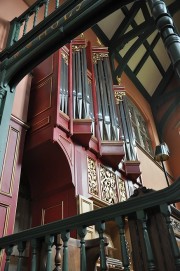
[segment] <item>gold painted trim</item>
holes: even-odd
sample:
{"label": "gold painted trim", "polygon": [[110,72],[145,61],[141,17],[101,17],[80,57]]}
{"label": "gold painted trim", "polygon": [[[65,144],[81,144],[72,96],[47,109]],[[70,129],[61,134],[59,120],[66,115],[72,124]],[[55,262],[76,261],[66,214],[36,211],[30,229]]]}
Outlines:
{"label": "gold painted trim", "polygon": [[41,218],[41,225],[44,225],[45,216],[46,210],[47,210],[51,209],[55,207],[59,207],[60,206],[62,210],[61,209],[62,219],[64,219],[64,212],[63,214],[64,209],[64,205],[63,200],[61,203],[51,206],[47,208],[42,208],[42,212],[40,213],[42,213]]}
{"label": "gold painted trim", "polygon": [[[14,180],[15,176],[15,164],[16,166],[17,159],[19,152],[20,133],[20,132],[11,126],[9,126],[8,138],[6,147],[4,159],[3,163],[2,174],[0,180],[0,193],[9,197],[12,197],[13,187]],[[11,176],[10,185],[9,193],[5,192],[1,190],[2,186],[2,182],[4,174],[5,167],[7,155],[8,145],[9,147],[10,131],[13,130],[17,133],[17,135],[15,149],[14,157],[13,161],[12,170]]]}
{"label": "gold painted trim", "polygon": [[6,209],[6,213],[4,226],[3,235],[4,237],[6,235],[8,226],[9,218],[10,210],[10,206],[2,202],[0,202],[0,206],[7,208]]}
{"label": "gold painted trim", "polygon": [[[6,209],[5,224],[4,222],[3,236],[1,237],[6,236],[9,222],[10,206],[5,204],[2,202],[0,202],[0,205],[5,207]],[[4,249],[3,248],[0,252],[0,271],[1,269],[1,268],[3,260],[4,253]]]}

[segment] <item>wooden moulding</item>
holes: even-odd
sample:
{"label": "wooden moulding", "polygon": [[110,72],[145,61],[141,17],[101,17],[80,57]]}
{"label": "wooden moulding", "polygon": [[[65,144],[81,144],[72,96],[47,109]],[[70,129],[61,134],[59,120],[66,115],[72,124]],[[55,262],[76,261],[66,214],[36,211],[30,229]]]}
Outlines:
{"label": "wooden moulding", "polygon": [[121,161],[125,154],[124,149],[124,145],[123,141],[101,141],[101,156],[104,161],[110,164],[113,168],[117,168],[117,167]]}
{"label": "wooden moulding", "polygon": [[80,144],[85,147],[87,147],[89,146],[89,142],[92,136],[92,130],[91,128],[92,124],[92,120],[90,119],[74,119],[73,122],[73,132],[72,139],[76,141]]}
{"label": "wooden moulding", "polygon": [[137,159],[136,161],[125,161],[124,163],[124,167],[127,178],[133,181],[135,181],[141,174],[140,167],[140,163]]}
{"label": "wooden moulding", "polygon": [[69,124],[70,120],[69,116],[64,113],[61,111],[59,113],[57,124],[58,128],[59,126],[63,131],[68,132],[69,132]]}
{"label": "wooden moulding", "polygon": [[89,143],[89,150],[96,154],[100,153],[99,152],[99,148],[98,139],[96,137],[92,136]]}

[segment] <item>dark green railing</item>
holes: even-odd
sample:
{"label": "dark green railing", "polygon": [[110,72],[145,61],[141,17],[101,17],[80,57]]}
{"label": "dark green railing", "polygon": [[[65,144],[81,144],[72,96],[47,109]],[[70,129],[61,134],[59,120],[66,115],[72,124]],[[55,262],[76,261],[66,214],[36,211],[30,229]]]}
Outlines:
{"label": "dark green railing", "polygon": [[[10,23],[10,28],[7,45],[7,48],[13,45],[14,44],[23,37],[30,31],[34,29],[39,23],[45,22],[48,16],[48,20],[56,16],[57,15],[53,13],[58,9],[61,10],[60,16],[63,16],[68,12],[82,0],[74,0],[66,1],[62,4],[61,5],[59,0],[55,0],[50,6],[50,0],[38,0],[31,6],[22,14],[17,18],[17,17],[13,19]],[[49,16],[51,13],[51,18]],[[55,12],[58,13],[60,12]]]}
{"label": "dark green railing", "polygon": [[[126,218],[134,216],[142,223],[142,235],[144,239],[146,250],[147,262],[148,270],[155,270],[155,263],[151,244],[147,228],[148,228],[147,219],[148,210],[152,210],[152,208],[158,207],[165,219],[168,232],[172,247],[172,251],[178,271],[180,267],[180,255],[172,228],[172,226],[169,222],[170,212],[169,214],[168,204],[174,203],[180,201],[180,178],[169,187],[159,191],[145,190],[145,194],[135,197],[135,196],[124,202],[72,217],[63,220],[40,226],[18,233],[7,236],[0,239],[0,248],[1,250],[5,249],[6,258],[5,271],[9,270],[11,256],[13,249],[16,245],[19,252],[17,267],[17,270],[21,270],[22,260],[22,256],[28,242],[30,242],[31,246],[31,263],[29,262],[32,271],[38,270],[38,264],[39,260],[38,257],[39,243],[43,241],[46,246],[46,271],[50,271],[53,270],[51,257],[52,251],[52,246],[54,245],[56,249],[55,265],[56,269],[54,270],[69,270],[68,255],[68,244],[70,237],[70,233],[76,229],[80,240],[79,241],[81,271],[86,271],[86,243],[85,239],[86,235],[86,228],[94,224],[99,235],[99,250],[101,270],[107,270],[104,238],[105,226],[106,222],[111,221],[115,221],[119,230],[119,235],[121,251],[121,258],[125,271],[129,270],[129,258],[126,243],[125,230],[124,226]],[[59,256],[60,254],[61,244],[57,241],[60,237],[63,243],[62,247],[63,257],[62,263]]]}
{"label": "dark green railing", "polygon": [[[51,9],[52,9],[50,12],[49,7],[50,1],[48,0],[39,0],[34,3],[31,7],[20,16],[12,21],[11,20],[10,28],[10,32],[7,47],[11,46],[21,38],[42,21],[51,13],[55,11],[60,5],[59,0],[55,0],[54,4]],[[42,14],[40,14],[40,10],[42,10]]]}

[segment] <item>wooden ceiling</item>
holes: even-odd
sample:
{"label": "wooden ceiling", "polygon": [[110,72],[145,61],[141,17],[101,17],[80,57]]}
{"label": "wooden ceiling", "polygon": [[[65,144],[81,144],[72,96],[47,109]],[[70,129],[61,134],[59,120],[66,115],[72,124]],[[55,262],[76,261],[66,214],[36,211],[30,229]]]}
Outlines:
{"label": "wooden ceiling", "polygon": [[[140,91],[148,100],[161,88],[166,86],[171,78],[173,71],[170,60],[159,33],[156,28],[147,2],[143,1],[134,2],[118,10],[98,23],[97,25],[93,26],[93,29],[103,44],[109,47],[111,58],[114,80],[116,82],[116,76],[121,76],[122,72],[125,71]],[[174,22],[176,31],[180,31],[180,0],[166,0],[165,2],[172,17]],[[113,65],[117,62],[118,66]]]}
{"label": "wooden ceiling", "polygon": [[[158,92],[168,84],[172,77],[173,69],[168,55],[166,51],[160,35],[155,26],[154,21],[151,15],[149,7],[146,1],[135,1],[123,7],[110,15],[92,27],[93,30],[104,45],[109,48],[111,62],[112,66],[114,83],[116,83],[116,76],[120,77],[123,72],[127,74],[146,99],[150,101],[153,95]],[[176,31],[180,31],[180,0],[165,0],[169,12],[173,18]],[[28,5],[32,5],[36,0],[24,0]]]}

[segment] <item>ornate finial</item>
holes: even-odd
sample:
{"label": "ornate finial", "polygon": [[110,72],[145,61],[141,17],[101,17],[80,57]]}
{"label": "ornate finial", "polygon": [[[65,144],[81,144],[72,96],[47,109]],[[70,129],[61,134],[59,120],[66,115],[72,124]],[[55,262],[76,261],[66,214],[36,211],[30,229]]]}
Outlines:
{"label": "ornate finial", "polygon": [[84,33],[81,33],[80,36],[80,38],[84,39],[85,38]]}
{"label": "ornate finial", "polygon": [[121,77],[116,76],[117,81],[119,86],[121,85]]}
{"label": "ornate finial", "polygon": [[103,45],[99,38],[97,36],[97,42],[102,48]]}

